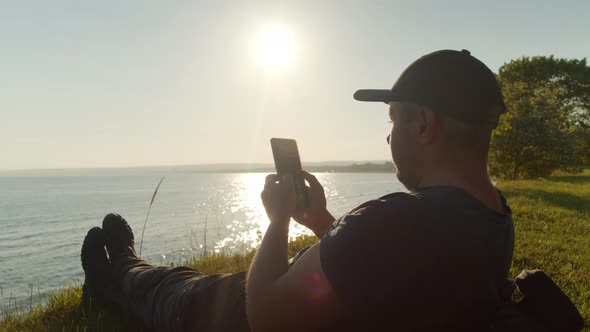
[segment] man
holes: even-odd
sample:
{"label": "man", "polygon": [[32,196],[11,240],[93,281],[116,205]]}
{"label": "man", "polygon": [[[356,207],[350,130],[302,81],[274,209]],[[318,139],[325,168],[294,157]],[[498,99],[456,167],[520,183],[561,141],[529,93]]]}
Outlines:
{"label": "man", "polygon": [[[291,179],[268,175],[262,198],[271,223],[249,272],[247,290],[247,311],[251,327],[260,331],[281,329],[304,330],[337,325],[354,330],[446,331],[482,330],[488,327],[500,303],[500,291],[509,271],[513,252],[514,232],[510,209],[501,194],[490,181],[487,172],[487,153],[491,134],[505,108],[500,90],[493,73],[467,51],[444,50],[426,55],[409,66],[390,90],[360,90],[355,93],[355,100],[388,102],[392,128],[388,139],[398,179],[409,189],[410,193],[395,193],[365,203],[335,221],[327,211],[323,192],[314,177],[306,174],[311,190],[311,210],[303,216],[295,210]],[[313,246],[289,270],[287,263],[287,233],[290,217],[313,230],[322,240]]]}
{"label": "man", "polygon": [[[409,189],[409,193],[394,193],[363,204],[336,220],[327,210],[323,188],[313,175],[303,172],[309,185],[310,207],[307,211],[296,211],[292,179],[268,175],[261,197],[271,222],[247,276],[245,304],[241,286],[244,274],[205,276],[186,268],[153,267],[138,259],[133,249],[133,236],[125,221],[118,215],[106,216],[102,229],[96,228],[89,232],[82,249],[82,262],[86,274],[85,293],[101,302],[115,302],[142,318],[147,325],[160,330],[245,330],[249,327],[255,331],[357,330],[450,331],[488,329],[501,300],[500,293],[510,267],[514,242],[514,230],[510,209],[487,175],[487,153],[491,134],[505,108],[500,90],[493,73],[467,51],[443,50],[423,56],[408,67],[390,90],[358,90],[354,98],[363,101],[380,101],[388,104],[393,129],[387,138],[399,180]],[[290,267],[287,255],[288,230],[291,217],[311,229],[321,240],[306,251]],[[109,254],[110,263],[101,249],[104,243]]]}

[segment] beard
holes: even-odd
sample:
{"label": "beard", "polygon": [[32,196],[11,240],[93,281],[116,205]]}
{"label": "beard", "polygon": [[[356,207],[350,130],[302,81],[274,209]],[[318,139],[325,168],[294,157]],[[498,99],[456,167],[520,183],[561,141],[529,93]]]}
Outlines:
{"label": "beard", "polygon": [[400,172],[399,168],[396,167],[396,171],[395,174],[399,181],[404,187],[410,191],[412,191],[416,189],[416,184],[413,183],[406,175],[406,173]]}

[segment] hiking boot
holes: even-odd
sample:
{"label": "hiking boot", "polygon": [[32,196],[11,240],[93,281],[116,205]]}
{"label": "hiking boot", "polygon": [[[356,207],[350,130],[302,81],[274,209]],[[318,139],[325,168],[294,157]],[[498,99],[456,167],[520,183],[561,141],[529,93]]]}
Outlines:
{"label": "hiking boot", "polygon": [[84,240],[81,250],[81,262],[85,275],[82,297],[83,303],[87,304],[91,302],[99,306],[105,305],[109,302],[106,294],[106,290],[110,283],[111,267],[104,247],[105,241],[103,232],[100,227],[93,227],[88,232]]}
{"label": "hiking boot", "polygon": [[133,233],[130,227],[124,218],[117,214],[111,213],[106,215],[102,224],[102,228],[105,235],[105,243],[111,262],[117,258],[133,258],[137,260],[138,256],[135,250]]}

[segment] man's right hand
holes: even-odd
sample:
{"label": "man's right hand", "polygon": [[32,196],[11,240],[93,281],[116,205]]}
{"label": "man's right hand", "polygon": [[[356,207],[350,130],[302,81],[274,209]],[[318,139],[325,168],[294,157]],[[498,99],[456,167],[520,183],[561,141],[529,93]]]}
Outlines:
{"label": "man's right hand", "polygon": [[309,183],[309,187],[306,186],[309,202],[309,206],[306,210],[294,212],[293,219],[312,230],[317,237],[321,238],[333,222],[336,219],[331,215],[327,209],[327,204],[324,189],[315,176],[305,171],[301,172],[305,180]]}

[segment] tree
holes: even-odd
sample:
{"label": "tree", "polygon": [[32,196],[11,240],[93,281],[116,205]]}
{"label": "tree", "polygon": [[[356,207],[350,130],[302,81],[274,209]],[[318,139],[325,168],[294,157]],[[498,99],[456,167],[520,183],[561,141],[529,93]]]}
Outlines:
{"label": "tree", "polygon": [[578,60],[559,59],[552,57],[539,56],[537,57],[524,57],[505,64],[500,68],[498,77],[507,109],[507,114],[503,115],[498,126],[492,135],[490,151],[490,170],[493,175],[509,178],[531,178],[547,176],[557,169],[572,172],[581,171],[579,166],[588,156],[588,152],[584,150],[584,145],[588,144],[588,128],[590,128],[590,68],[586,64],[586,59]]}

